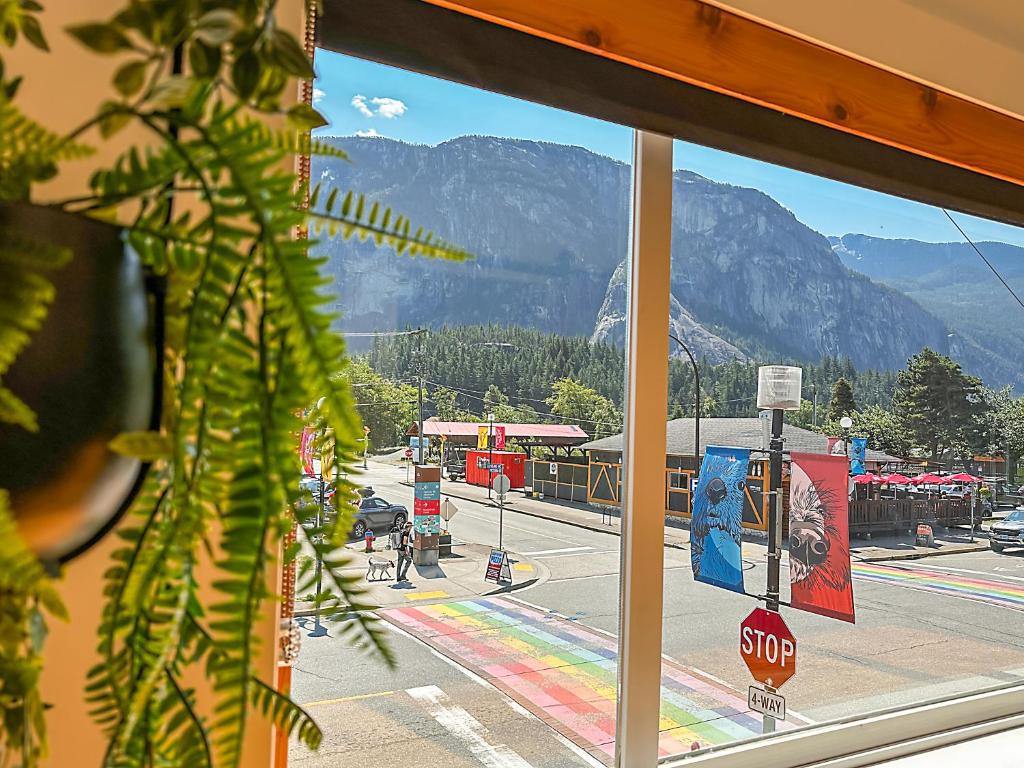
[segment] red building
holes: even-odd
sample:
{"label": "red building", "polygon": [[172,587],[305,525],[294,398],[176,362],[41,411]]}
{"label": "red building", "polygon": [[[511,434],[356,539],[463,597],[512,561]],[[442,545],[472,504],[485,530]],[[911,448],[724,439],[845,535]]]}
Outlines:
{"label": "red building", "polygon": [[466,455],[466,482],[477,486],[486,487],[496,473],[487,471],[487,463],[502,465],[504,474],[509,478],[512,489],[522,489],[525,484],[525,472],[526,454],[518,452],[478,450],[469,450]]}

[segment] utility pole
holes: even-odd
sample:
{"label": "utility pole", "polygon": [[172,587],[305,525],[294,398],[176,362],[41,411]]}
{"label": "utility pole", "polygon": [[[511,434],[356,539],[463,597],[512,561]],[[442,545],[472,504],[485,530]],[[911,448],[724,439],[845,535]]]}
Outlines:
{"label": "utility pole", "polygon": [[812,426],[817,427],[817,398],[816,383],[812,383]]}
{"label": "utility pole", "polygon": [[419,450],[417,456],[417,465],[424,465],[425,452],[423,428],[423,369],[422,346],[422,336],[426,331],[426,329],[421,328],[416,331],[417,345],[415,354],[416,358],[416,368],[418,383],[418,432]]}
{"label": "utility pole", "polygon": [[488,433],[488,499],[492,499],[491,492],[491,486],[492,476],[491,467],[493,464],[493,426],[494,414],[489,412],[488,417],[489,424]]}

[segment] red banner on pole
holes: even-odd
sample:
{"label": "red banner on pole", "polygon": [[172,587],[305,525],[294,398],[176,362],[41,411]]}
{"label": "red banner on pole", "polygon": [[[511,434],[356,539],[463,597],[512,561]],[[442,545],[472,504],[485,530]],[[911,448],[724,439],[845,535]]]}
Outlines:
{"label": "red banner on pole", "polygon": [[506,430],[505,426],[494,426],[495,440],[495,444],[494,446],[495,450],[505,450],[506,442]]}
{"label": "red banner on pole", "polygon": [[315,430],[311,427],[303,427],[303,429],[300,440],[299,450],[303,471],[306,475],[311,476],[315,475],[313,464],[312,446]]}
{"label": "red banner on pole", "polygon": [[798,453],[792,453],[789,522],[791,605],[795,608],[854,623],[854,608],[849,547],[848,497],[849,460],[844,456]]}

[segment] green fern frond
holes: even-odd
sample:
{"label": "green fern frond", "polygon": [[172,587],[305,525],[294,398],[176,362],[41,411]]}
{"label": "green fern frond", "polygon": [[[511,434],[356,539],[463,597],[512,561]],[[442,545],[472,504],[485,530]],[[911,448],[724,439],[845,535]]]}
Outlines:
{"label": "green fern frond", "polygon": [[0,96],[0,151],[0,200],[20,200],[27,199],[30,186],[34,182],[45,180],[55,175],[57,163],[86,157],[92,153],[92,149],[48,130],[26,116],[4,97]]}
{"label": "green fern frond", "polygon": [[42,666],[40,651],[46,632],[44,612],[62,620],[67,620],[66,610],[35,556],[23,543],[10,509],[8,494],[0,489],[0,591],[3,595],[3,609],[0,624],[3,640],[0,644],[0,698],[3,704],[3,728],[0,732],[0,754],[9,760],[17,756],[22,766],[35,766],[45,755],[46,726],[43,714],[44,706],[37,686]]}
{"label": "green fern frond", "polygon": [[38,425],[34,413],[18,396],[3,384],[3,377],[20,353],[30,341],[32,334],[42,326],[54,297],[54,287],[44,273],[63,266],[71,256],[68,250],[34,238],[28,238],[10,229],[0,227],[0,265],[4,278],[0,286],[0,421],[16,424],[29,431],[37,431]]}
{"label": "green fern frond", "polygon": [[280,729],[289,736],[294,736],[309,749],[314,750],[319,748],[323,735],[319,727],[308,713],[301,706],[256,678],[253,682],[252,700],[257,710],[270,720]]}
{"label": "green fern frond", "polygon": [[390,208],[382,208],[377,202],[369,202],[364,195],[348,191],[342,197],[336,187],[330,190],[323,205],[318,204],[323,191],[318,183],[313,189],[310,196],[310,209],[307,214],[313,237],[324,231],[332,238],[341,235],[345,240],[354,236],[361,240],[372,239],[378,247],[387,247],[402,255],[426,257],[460,261],[473,257],[468,251],[437,237],[433,233],[420,228],[413,231],[410,222],[405,216],[395,215]]}

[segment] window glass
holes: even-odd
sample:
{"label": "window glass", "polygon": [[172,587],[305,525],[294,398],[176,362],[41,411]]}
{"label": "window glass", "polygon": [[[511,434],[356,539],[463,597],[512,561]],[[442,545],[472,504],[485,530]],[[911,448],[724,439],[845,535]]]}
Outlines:
{"label": "window glass", "polygon": [[[315,102],[330,121],[318,136],[348,158],[313,158],[312,183],[322,185],[320,201],[336,187],[338,205],[350,188],[411,222],[472,252],[473,259],[460,263],[397,254],[375,244],[322,236],[317,251],[338,296],[338,327],[354,359],[348,370],[357,407],[368,431],[367,461],[344,471],[382,497],[362,504],[370,510],[401,504],[416,525],[414,563],[400,582],[396,552],[382,547],[394,515],[370,515],[357,523],[348,549],[353,577],[362,581],[396,663],[391,670],[350,645],[344,626],[317,619],[312,603],[297,596],[302,646],[292,677],[293,693],[324,729],[324,745],[317,755],[293,744],[292,763],[307,766],[416,763],[442,766],[580,766],[608,764],[614,754],[619,584],[618,465],[593,467],[586,443],[622,432],[623,348],[632,130],[322,51],[316,54]],[[445,514],[432,559],[417,549],[432,538],[421,523],[432,502]],[[421,391],[425,464],[441,470],[441,480],[417,483]],[[367,553],[360,525],[377,526],[375,552]],[[487,567],[494,550],[499,560],[491,573]],[[381,574],[370,560],[392,566]]]}
{"label": "window glass", "polygon": [[[685,513],[668,506],[667,519],[685,526],[683,552],[666,556],[662,729],[662,752],[680,754],[759,735],[1017,682],[1024,678],[1024,648],[1015,636],[1024,603],[1018,555],[1024,548],[1018,462],[1024,415],[1024,355],[1020,331],[1024,326],[1024,231],[676,141],[670,327],[674,336],[669,385],[668,499],[678,484],[672,467],[692,467],[699,376],[702,470]],[[766,364],[799,368],[803,386],[783,414],[781,618],[750,614],[765,606],[771,577],[767,538],[773,502],[768,421],[758,419],[758,367]],[[786,719],[765,719],[780,703],[764,682],[770,676],[786,702]],[[760,712],[750,709],[750,685]]]}

